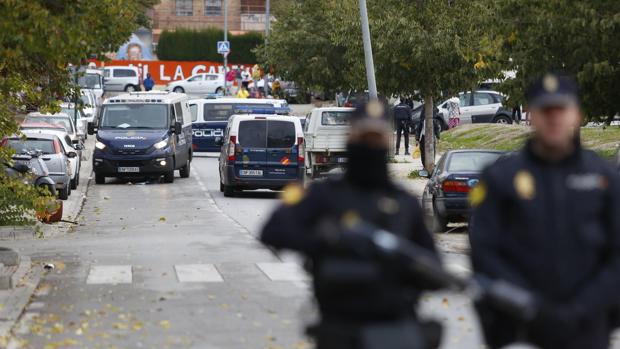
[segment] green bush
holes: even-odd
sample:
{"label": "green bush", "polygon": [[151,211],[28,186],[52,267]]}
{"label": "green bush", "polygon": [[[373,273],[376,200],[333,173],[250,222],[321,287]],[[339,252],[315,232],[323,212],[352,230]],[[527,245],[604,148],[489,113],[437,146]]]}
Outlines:
{"label": "green bush", "polygon": [[[217,53],[217,42],[222,41],[224,36],[222,30],[215,28],[210,28],[199,31],[183,29],[172,31],[164,31],[160,37],[157,49],[158,59],[163,60],[194,61],[206,60],[209,61],[218,61],[222,60],[222,56]],[[231,52],[228,57],[229,62],[251,64],[257,61],[253,49],[263,42],[263,34],[250,32],[242,35],[229,35],[228,37],[231,44]]]}

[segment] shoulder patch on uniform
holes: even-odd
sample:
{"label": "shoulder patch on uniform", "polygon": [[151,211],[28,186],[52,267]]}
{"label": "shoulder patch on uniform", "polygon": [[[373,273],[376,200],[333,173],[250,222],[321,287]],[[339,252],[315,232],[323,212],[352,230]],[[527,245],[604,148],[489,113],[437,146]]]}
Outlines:
{"label": "shoulder patch on uniform", "polygon": [[281,195],[281,199],[284,204],[289,206],[293,206],[299,203],[305,196],[305,190],[300,184],[294,183],[286,186],[283,191]]}
{"label": "shoulder patch on uniform", "polygon": [[483,203],[487,196],[487,188],[485,183],[484,182],[480,182],[472,188],[468,195],[468,198],[471,206],[474,208],[478,206]]}
{"label": "shoulder patch on uniform", "polygon": [[521,199],[526,200],[531,200],[535,197],[536,193],[536,187],[535,180],[532,174],[528,171],[524,170],[520,170],[515,176],[513,182],[514,187],[517,194]]}

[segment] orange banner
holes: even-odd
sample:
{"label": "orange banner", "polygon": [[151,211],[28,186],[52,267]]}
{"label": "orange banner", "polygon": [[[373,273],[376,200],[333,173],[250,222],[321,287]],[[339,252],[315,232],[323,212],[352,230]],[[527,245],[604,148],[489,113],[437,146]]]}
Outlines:
{"label": "orange banner", "polygon": [[[113,60],[107,62],[93,61],[98,67],[111,66],[133,66],[138,67],[141,73],[141,80],[145,77],[149,72],[157,85],[165,85],[173,81],[182,80],[199,73],[223,73],[223,63],[210,61],[143,61]],[[254,65],[248,64],[229,64],[228,67],[234,69],[238,66],[243,70],[250,69]]]}

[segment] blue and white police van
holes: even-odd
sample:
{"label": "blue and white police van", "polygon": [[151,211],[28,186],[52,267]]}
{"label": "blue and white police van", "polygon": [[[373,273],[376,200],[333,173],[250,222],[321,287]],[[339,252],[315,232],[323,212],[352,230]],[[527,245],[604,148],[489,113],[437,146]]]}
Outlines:
{"label": "blue and white police van", "polygon": [[93,157],[93,166],[96,184],[104,184],[106,177],[143,177],[158,178],[162,175],[165,183],[173,183],[175,171],[179,170],[181,178],[189,178],[193,153],[191,115],[187,95],[160,91],[150,91],[148,92],[134,92],[113,97],[104,101],[98,122],[89,126],[89,134],[96,134],[96,142]]}
{"label": "blue and white police van", "polygon": [[216,137],[223,137],[225,129],[231,116],[235,114],[265,114],[288,115],[290,111],[286,100],[274,99],[247,99],[224,97],[225,98],[207,99],[194,99],[189,101],[189,105],[192,117],[193,141],[193,150],[197,152],[219,152],[220,148],[215,142]]}

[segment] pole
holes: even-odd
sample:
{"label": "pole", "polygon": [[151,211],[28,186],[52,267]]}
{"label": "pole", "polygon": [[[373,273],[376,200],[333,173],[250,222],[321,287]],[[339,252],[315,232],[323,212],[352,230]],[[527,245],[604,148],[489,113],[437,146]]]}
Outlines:
{"label": "pole", "polygon": [[[224,0],[224,41],[228,41],[228,0]],[[227,80],[226,78],[228,61],[227,60],[227,54],[223,54],[224,66],[224,96],[228,96],[227,84]]]}
{"label": "pole", "polygon": [[366,72],[370,97],[372,99],[377,99],[377,90],[375,77],[375,73],[372,49],[368,17],[366,2],[366,0],[359,0],[360,11],[361,21],[363,40],[365,60]]}
{"label": "pole", "polygon": [[266,9],[265,20],[265,43],[267,43],[267,39],[269,35],[270,27],[270,0],[266,0],[265,11]]}
{"label": "pole", "polygon": [[74,74],[74,84],[75,84],[73,89],[74,97],[74,126],[76,129],[76,134],[77,132],[77,120],[78,114],[77,116],[78,110],[78,98],[77,94],[78,84],[78,70],[75,66],[73,70]]}

